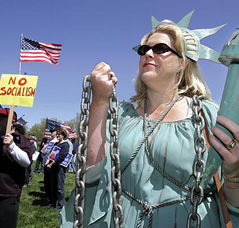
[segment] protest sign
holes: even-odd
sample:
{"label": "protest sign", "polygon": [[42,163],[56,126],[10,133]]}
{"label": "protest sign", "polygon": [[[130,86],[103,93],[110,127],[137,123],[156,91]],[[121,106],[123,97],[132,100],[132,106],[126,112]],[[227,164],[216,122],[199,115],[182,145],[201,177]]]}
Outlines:
{"label": "protest sign", "polygon": [[62,148],[60,148],[56,146],[53,147],[55,148],[53,148],[51,153],[49,157],[50,160],[54,161],[58,156],[61,149]]}
{"label": "protest sign", "polygon": [[47,144],[46,142],[46,146],[45,144],[41,151],[42,152],[48,153],[51,152],[52,149],[55,143],[53,142],[48,142]]}
{"label": "protest sign", "polygon": [[71,160],[73,157],[73,155],[69,153],[68,153],[63,162],[59,164],[65,167],[67,167],[71,161]]}
{"label": "protest sign", "polygon": [[[55,145],[49,157],[49,159],[53,161],[56,160],[59,155],[59,153],[61,149],[62,148],[60,148],[56,146]],[[59,165],[66,167],[68,166],[71,161],[71,160],[73,156],[72,154],[68,153],[63,162],[62,161]]]}
{"label": "protest sign", "polygon": [[0,83],[0,102],[1,104],[12,105],[25,106],[32,107],[34,99],[36,88],[38,77],[38,76],[25,75],[11,74],[2,74],[1,80]]}

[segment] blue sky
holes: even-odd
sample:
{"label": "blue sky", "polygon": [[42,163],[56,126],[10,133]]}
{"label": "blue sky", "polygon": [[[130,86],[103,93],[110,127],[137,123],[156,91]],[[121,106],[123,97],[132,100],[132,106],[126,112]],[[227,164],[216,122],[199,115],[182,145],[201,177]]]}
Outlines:
{"label": "blue sky", "polygon": [[[137,73],[139,57],[131,48],[138,45],[142,36],[151,30],[151,15],[159,20],[168,19],[178,22],[181,18],[194,9],[196,9],[189,25],[190,29],[210,28],[227,23],[227,25],[215,35],[203,39],[201,43],[221,53],[223,46],[239,25],[238,9],[239,4],[238,0],[230,1],[207,0],[193,1],[184,0],[180,1],[142,0],[71,0],[9,0],[0,2],[1,13],[0,20],[1,41],[0,46],[0,74],[18,74],[19,70],[20,39],[21,33],[27,38],[42,42],[62,44],[62,52],[59,60],[60,64],[54,66],[44,62],[22,63],[22,74],[35,75],[39,76],[33,107],[14,107],[20,118],[23,114],[29,128],[40,122],[42,118],[56,118],[62,122],[73,119],[80,110],[80,105],[82,89],[82,81],[85,75],[89,74],[97,62],[103,61],[110,64],[118,79],[116,91],[120,100],[128,100],[134,93],[133,79]],[[222,65],[203,60],[199,60],[201,71],[211,91],[213,100],[220,101],[223,90],[228,68]]]}

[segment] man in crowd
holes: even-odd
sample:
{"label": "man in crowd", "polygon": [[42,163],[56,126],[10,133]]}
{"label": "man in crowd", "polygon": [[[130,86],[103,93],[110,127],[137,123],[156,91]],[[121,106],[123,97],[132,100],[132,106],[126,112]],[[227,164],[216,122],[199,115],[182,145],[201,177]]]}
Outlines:
{"label": "man in crowd", "polygon": [[[9,109],[5,108],[0,110],[0,133],[1,137],[0,142],[0,227],[16,228],[17,224],[18,211],[19,207],[19,203],[22,187],[24,183],[25,175],[25,168],[31,164],[32,155],[31,148],[29,142],[25,136],[16,131],[12,127],[10,134],[6,134],[7,123],[9,114]],[[12,125],[17,121],[17,115],[14,111],[13,116]]]}
{"label": "man in crowd", "polygon": [[[33,177],[33,161],[31,161],[31,164],[27,167],[25,169],[25,176],[24,187],[27,187],[29,183],[30,179],[31,181]],[[34,134],[29,134],[28,137],[29,142],[31,147],[32,153],[32,159],[34,155],[34,154],[37,150],[37,144],[36,140],[37,142],[36,136],[32,135]]]}

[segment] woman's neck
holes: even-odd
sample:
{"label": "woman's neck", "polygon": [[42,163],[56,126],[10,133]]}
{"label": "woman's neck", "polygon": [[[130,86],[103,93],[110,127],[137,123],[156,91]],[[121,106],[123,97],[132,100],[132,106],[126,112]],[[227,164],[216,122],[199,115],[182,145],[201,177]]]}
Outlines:
{"label": "woman's neck", "polygon": [[155,110],[159,109],[159,110],[163,109],[169,105],[171,101],[177,97],[178,95],[178,91],[174,90],[175,91],[157,92],[150,90],[148,90],[147,93],[147,111],[149,114],[154,112]]}

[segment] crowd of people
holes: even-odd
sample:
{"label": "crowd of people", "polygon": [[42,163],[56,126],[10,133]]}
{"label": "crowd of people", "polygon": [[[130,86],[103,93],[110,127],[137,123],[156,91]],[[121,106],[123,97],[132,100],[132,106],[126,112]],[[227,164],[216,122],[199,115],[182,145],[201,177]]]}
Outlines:
{"label": "crowd of people", "polygon": [[[17,122],[17,113],[14,112],[11,126],[11,130],[7,135],[6,132],[7,122],[9,114],[9,108],[2,108],[0,111],[0,134],[1,134],[0,149],[0,227],[16,228],[17,222],[19,203],[21,195],[22,187],[27,187],[37,173],[43,173],[44,187],[46,196],[49,201],[48,209],[54,208],[59,211],[61,210],[65,203],[65,189],[64,185],[65,181],[65,175],[67,171],[75,173],[75,155],[77,148],[77,140],[68,138],[69,134],[67,130],[63,128],[56,129],[51,129],[51,139],[43,138],[39,144],[35,135],[29,133],[27,138],[25,136],[26,132],[23,126]],[[35,169],[33,166],[33,162],[35,159]]]}
{"label": "crowd of people", "polygon": [[[64,185],[66,172],[71,172],[75,173],[75,156],[77,149],[77,142],[74,137],[74,139],[69,139],[69,133],[66,129],[62,128],[54,128],[50,130],[51,134],[51,138],[47,138],[43,137],[40,143],[38,151],[35,145],[37,141],[35,136],[30,133],[28,139],[31,145],[33,155],[37,153],[35,166],[34,173],[43,173],[44,187],[46,196],[49,200],[48,208],[55,208],[60,211],[64,205],[65,201],[65,190]],[[29,181],[32,177],[33,167],[31,162],[31,166],[26,168],[26,180],[26,187]],[[56,158],[52,157],[51,154],[56,147],[60,148]],[[72,155],[69,160],[66,164],[60,164],[64,161],[68,154]]]}

